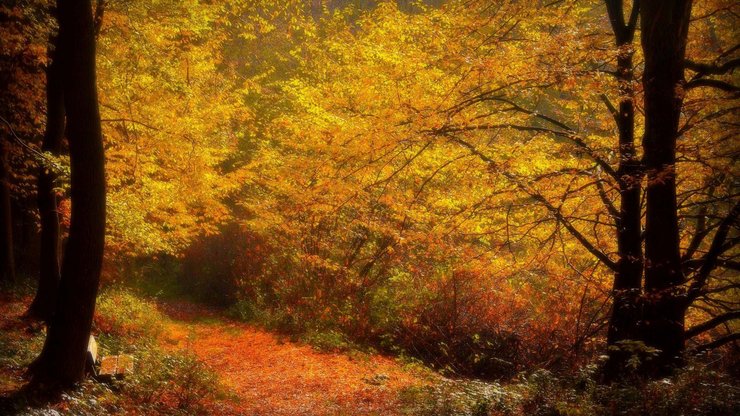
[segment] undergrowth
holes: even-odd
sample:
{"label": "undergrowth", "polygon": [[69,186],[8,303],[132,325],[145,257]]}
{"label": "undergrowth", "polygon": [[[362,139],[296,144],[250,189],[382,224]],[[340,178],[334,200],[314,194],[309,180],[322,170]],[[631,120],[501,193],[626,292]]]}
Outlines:
{"label": "undergrowth", "polygon": [[228,316],[241,321],[257,325],[271,331],[290,336],[292,341],[297,341],[310,345],[318,351],[327,352],[371,353],[376,352],[371,346],[359,344],[353,341],[341,331],[328,327],[323,327],[311,322],[296,322],[294,317],[279,310],[271,310],[252,301],[246,300],[240,300],[233,304],[227,311]]}
{"label": "undergrowth", "polygon": [[595,383],[595,366],[588,366],[576,376],[562,377],[541,369],[521,376],[509,383],[485,382],[466,380],[445,380],[430,386],[409,388],[401,392],[401,399],[406,414],[424,416],[608,416],[616,415],[629,416],[730,416],[740,414],[740,388],[728,375],[712,370],[699,363],[694,363],[669,379],[606,385]]}
{"label": "undergrowth", "polygon": [[[643,416],[673,416],[677,415],[720,416],[740,414],[740,389],[737,382],[724,372],[695,360],[671,378],[608,385],[598,384],[596,365],[584,366],[580,372],[563,375],[544,370],[529,371],[507,381],[493,382],[429,377],[429,384],[404,389],[399,392],[402,414],[418,416]],[[98,300],[94,328],[101,355],[130,354],[135,357],[135,372],[123,379],[106,382],[87,381],[52,404],[37,403],[18,395],[0,402],[0,414],[41,415],[71,414],[76,415],[126,414],[159,415],[239,414],[232,408],[233,398],[220,383],[217,376],[192,354],[162,350],[161,341],[168,318],[159,311],[156,304],[135,294],[131,290],[113,286],[102,291]],[[0,395],[16,390],[24,383],[23,372],[40,351],[45,335],[43,326],[29,324],[13,317],[20,316],[29,299],[27,293],[19,291],[11,293],[4,292],[0,311],[3,317],[0,335]],[[299,339],[322,351],[354,353],[362,349],[340,332],[328,328],[312,327],[305,325]],[[259,324],[275,331],[286,330],[285,316],[270,313],[249,303],[241,303],[229,310],[232,317]],[[408,366],[421,367],[421,363],[413,357],[405,357]]]}
{"label": "undergrowth", "polygon": [[[190,353],[165,351],[159,345],[167,317],[157,310],[156,305],[122,288],[107,288],[99,295],[93,327],[99,347],[99,355],[130,354],[134,356],[135,368],[133,373],[123,378],[101,382],[90,379],[84,382],[76,389],[63,394],[50,403],[36,401],[33,397],[20,394],[10,395],[11,391],[18,391],[26,381],[22,372],[40,352],[46,332],[41,325],[32,326],[18,319],[4,321],[0,337],[0,385],[5,396],[0,403],[0,414],[39,415],[93,415],[116,414],[169,415],[230,414],[229,394],[219,381],[217,375]],[[4,299],[3,312],[6,316],[19,317],[26,302],[11,294],[9,299]]]}

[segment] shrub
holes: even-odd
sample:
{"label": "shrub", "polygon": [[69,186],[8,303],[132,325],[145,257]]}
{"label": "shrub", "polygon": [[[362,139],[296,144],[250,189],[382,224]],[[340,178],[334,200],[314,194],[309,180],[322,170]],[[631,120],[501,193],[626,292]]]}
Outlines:
{"label": "shrub", "polygon": [[602,405],[604,409],[613,409],[614,413],[630,416],[648,415],[661,416],[686,415],[728,416],[740,414],[740,387],[735,379],[731,378],[728,374],[709,368],[705,363],[692,362],[673,377],[658,380],[608,386],[598,386],[593,393],[594,400]]}
{"label": "shrub", "polygon": [[247,299],[242,299],[233,304],[227,311],[228,315],[240,321],[252,323],[264,323],[265,321],[266,314],[263,306],[258,305],[255,301]]}
{"label": "shrub", "polygon": [[521,396],[513,389],[509,389],[495,382],[491,383],[476,381],[451,380],[447,379],[432,386],[408,388],[401,392],[401,403],[407,413],[422,416],[477,416],[500,415],[515,415]]}
{"label": "shrub", "polygon": [[401,393],[401,401],[407,414],[423,416],[430,415],[450,416],[456,415],[596,416],[677,416],[727,416],[740,414],[740,386],[728,374],[712,370],[703,364],[694,362],[671,378],[650,381],[646,380],[602,385],[595,382],[596,366],[590,365],[570,376],[558,375],[546,370],[537,370],[527,374],[522,374],[511,383],[505,384],[458,380],[444,380],[432,386],[408,388]]}
{"label": "shrub", "polygon": [[[0,401],[0,414],[49,415],[69,414],[74,415],[132,414],[163,415],[226,414],[225,392],[216,374],[190,353],[162,351],[159,341],[165,319],[152,302],[139,298],[131,291],[119,287],[103,289],[99,298],[95,319],[100,355],[126,353],[134,354],[134,372],[124,378],[103,382],[88,380],[80,384],[77,389],[68,391],[52,404],[39,402],[37,396],[20,394]],[[44,330],[31,328],[19,318],[13,318],[4,324],[0,336],[0,387],[7,391],[18,390],[23,382],[22,373],[41,350],[45,337]],[[19,317],[28,302],[14,302],[3,308],[7,315]],[[13,311],[7,310],[12,305]]]}
{"label": "shrub", "polygon": [[192,355],[185,353],[165,354],[153,348],[140,353],[137,362],[137,369],[133,375],[114,385],[125,395],[130,397],[138,410],[145,414],[155,413],[168,414],[174,410],[180,411],[184,414],[202,414],[207,413],[206,409],[219,399],[223,398],[224,394],[216,374],[209,369]]}
{"label": "shrub", "polygon": [[350,350],[356,348],[356,346],[349,342],[342,333],[334,330],[328,330],[324,331],[311,331],[305,334],[302,338],[303,341],[321,351],[328,352],[341,352]]}
{"label": "shrub", "polygon": [[110,287],[104,289],[98,297],[94,322],[94,332],[98,333],[101,339],[107,342],[101,342],[109,351],[116,352],[125,351],[144,343],[152,343],[162,333],[164,317],[153,302],[141,298],[129,290],[117,287]]}

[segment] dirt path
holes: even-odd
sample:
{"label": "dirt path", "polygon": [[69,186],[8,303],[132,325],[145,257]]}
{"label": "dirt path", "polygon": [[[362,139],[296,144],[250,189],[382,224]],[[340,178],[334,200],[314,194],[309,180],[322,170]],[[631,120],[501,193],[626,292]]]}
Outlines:
{"label": "dirt path", "polygon": [[223,383],[239,397],[239,411],[247,415],[390,415],[399,414],[398,392],[404,388],[425,383],[422,377],[405,370],[393,360],[380,356],[363,356],[357,357],[336,353],[321,353],[308,346],[282,341],[275,335],[242,323],[224,321],[201,309],[189,304],[167,304],[160,307],[172,320],[166,324],[166,348],[185,349],[195,354],[219,375]]}

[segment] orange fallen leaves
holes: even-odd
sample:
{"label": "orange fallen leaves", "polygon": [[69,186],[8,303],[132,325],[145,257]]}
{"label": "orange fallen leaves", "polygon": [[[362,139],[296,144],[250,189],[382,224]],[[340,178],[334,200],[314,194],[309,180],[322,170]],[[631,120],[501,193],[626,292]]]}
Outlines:
{"label": "orange fallen leaves", "polygon": [[[275,415],[398,415],[398,392],[405,387],[422,385],[427,382],[421,376],[405,370],[390,358],[375,355],[357,359],[341,353],[319,353],[309,346],[281,341],[277,336],[246,324],[234,322],[206,322],[194,320],[195,317],[213,317],[212,313],[205,311],[194,312],[192,305],[180,304],[162,307],[174,319],[165,326],[166,348],[185,349],[193,353],[220,376],[223,383],[237,395],[239,411],[244,414]],[[383,383],[371,383],[378,378]]]}

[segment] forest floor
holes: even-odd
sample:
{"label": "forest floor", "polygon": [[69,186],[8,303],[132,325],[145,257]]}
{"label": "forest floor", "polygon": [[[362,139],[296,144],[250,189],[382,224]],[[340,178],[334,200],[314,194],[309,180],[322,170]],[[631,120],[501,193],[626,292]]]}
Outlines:
{"label": "forest floor", "polygon": [[[432,384],[437,377],[427,370],[406,366],[389,357],[361,352],[325,352],[249,324],[232,320],[213,310],[185,301],[161,301],[149,303],[147,307],[150,317],[157,322],[158,331],[153,344],[163,355],[195,357],[203,369],[216,377],[220,399],[206,398],[200,410],[182,411],[177,399],[168,396],[171,390],[179,393],[189,383],[181,373],[161,398],[159,405],[145,409],[159,409],[156,414],[291,415],[390,415],[408,414],[403,409],[402,392]],[[11,396],[25,384],[24,368],[40,351],[44,339],[42,326],[21,319],[30,298],[15,299],[0,299],[0,352],[6,357],[0,357],[0,400]],[[112,393],[103,386],[103,393],[96,382],[89,382],[74,399],[69,396],[60,403],[50,403],[48,409],[78,414],[95,414],[102,409],[125,414],[155,414],[136,406],[136,400],[147,387],[139,387],[139,395]],[[155,377],[156,368],[134,353],[136,361],[141,358],[145,361],[135,369],[134,381]],[[115,318],[115,310],[126,316],[125,307],[114,297],[117,308],[101,307],[102,318],[96,316],[96,323]],[[21,414],[34,414],[25,404],[14,408]],[[98,341],[105,347],[106,339],[102,334]],[[83,406],[88,401],[96,403],[88,409]]]}
{"label": "forest floor", "polygon": [[195,355],[219,376],[222,383],[235,394],[237,410],[241,413],[251,415],[395,415],[400,406],[398,392],[406,388],[428,384],[428,376],[404,368],[394,360],[383,356],[360,353],[342,353],[320,352],[309,346],[288,341],[277,335],[247,324],[227,320],[204,308],[184,302],[158,304],[160,308],[169,318],[163,339],[164,348],[184,350]]}
{"label": "forest floor", "polygon": [[98,340],[101,355],[132,354],[136,363],[134,372],[119,380],[87,380],[77,388],[53,398],[41,398],[23,388],[27,382],[24,371],[42,349],[45,337],[43,325],[23,320],[22,316],[31,299],[29,294],[0,294],[0,414],[31,416],[70,415],[146,415],[293,416],[396,415],[425,416],[567,414],[580,415],[670,416],[675,415],[740,415],[740,391],[736,380],[697,361],[671,379],[609,385],[599,385],[588,374],[560,375],[537,369],[504,383],[446,378],[423,367],[377,354],[355,351],[327,352],[251,324],[231,319],[217,311],[188,302],[147,298],[123,287],[104,291],[98,298],[93,332]]}

